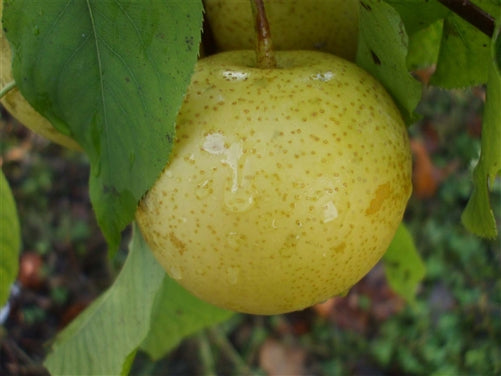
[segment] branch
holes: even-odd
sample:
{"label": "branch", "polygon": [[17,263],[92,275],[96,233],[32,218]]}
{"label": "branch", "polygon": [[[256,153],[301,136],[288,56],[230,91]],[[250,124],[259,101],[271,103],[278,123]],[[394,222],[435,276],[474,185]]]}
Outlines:
{"label": "branch", "polygon": [[493,36],[495,28],[495,19],[489,14],[479,7],[474,4],[469,0],[437,0],[442,4],[472,25],[485,34],[490,38]]}

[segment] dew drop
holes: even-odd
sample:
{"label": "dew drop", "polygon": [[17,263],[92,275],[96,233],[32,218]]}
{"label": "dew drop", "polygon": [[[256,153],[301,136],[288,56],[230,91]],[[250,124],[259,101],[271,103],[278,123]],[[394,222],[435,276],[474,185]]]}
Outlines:
{"label": "dew drop", "polygon": [[323,223],[327,223],[332,221],[337,218],[339,214],[337,208],[332,201],[330,201],[325,205],[323,207],[323,214],[324,218],[323,219]]}
{"label": "dew drop", "polygon": [[169,269],[169,274],[173,279],[177,280],[181,280],[182,278],[182,273],[180,269],[178,267],[174,266],[170,266]]}
{"label": "dew drop", "polygon": [[225,138],[223,134],[219,133],[212,133],[207,135],[204,141],[202,148],[205,151],[211,154],[216,155],[224,154],[226,150],[225,143]]}
{"label": "dew drop", "polygon": [[[227,209],[232,212],[243,212],[249,209],[254,203],[254,197],[252,192],[248,187],[248,181],[241,172],[239,166],[240,160],[244,154],[243,147],[241,142],[235,142],[227,146],[225,136],[220,133],[211,133],[206,136],[202,149],[213,155],[222,155],[221,163],[227,166],[231,171],[231,180],[226,186],[224,192],[224,204]],[[248,166],[248,161],[246,161],[244,171]],[[204,189],[203,183],[199,189]]]}
{"label": "dew drop", "polygon": [[248,77],[248,72],[234,71],[226,70],[228,71],[223,71],[222,74],[225,79],[229,81],[243,81],[247,79]]}
{"label": "dew drop", "polygon": [[278,229],[279,227],[277,223],[277,220],[274,218],[272,221],[271,225],[273,229]]}
{"label": "dew drop", "polygon": [[198,184],[195,189],[195,194],[197,198],[202,199],[208,197],[210,193],[211,188],[211,184],[209,180],[204,180],[204,181]]}
{"label": "dew drop", "polygon": [[217,94],[216,100],[218,104],[224,104],[225,100],[224,96],[220,94],[218,96]]}
{"label": "dew drop", "polygon": [[239,275],[240,273],[238,268],[234,267],[228,267],[226,271],[227,277],[228,282],[233,285],[235,285],[238,281]]}
{"label": "dew drop", "polygon": [[238,249],[241,245],[242,241],[242,236],[237,232],[229,232],[226,237],[226,241],[228,246],[233,249],[238,250]]}
{"label": "dew drop", "polygon": [[224,193],[224,204],[227,209],[232,212],[239,213],[244,212],[248,210],[253,206],[254,202],[254,198],[251,192],[246,189],[240,188],[235,191],[227,188]]}
{"label": "dew drop", "polygon": [[231,190],[235,192],[239,189],[238,178],[239,180],[238,171],[238,165],[239,161],[243,154],[242,147],[241,143],[234,143],[227,149],[225,154],[226,158],[221,163],[228,165],[231,169],[233,173],[233,178]]}
{"label": "dew drop", "polygon": [[328,82],[329,81],[335,77],[335,75],[333,72],[329,71],[325,72],[320,72],[311,76],[312,79],[324,82]]}

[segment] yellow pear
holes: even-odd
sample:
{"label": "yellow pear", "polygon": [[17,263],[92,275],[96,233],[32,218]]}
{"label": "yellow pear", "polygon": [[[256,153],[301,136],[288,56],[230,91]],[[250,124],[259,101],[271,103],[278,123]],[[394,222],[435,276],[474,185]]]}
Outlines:
{"label": "yellow pear", "polygon": [[411,190],[411,156],[407,133],[399,112],[384,88],[366,72],[349,62],[331,54],[314,51],[276,51],[277,69],[256,68],[255,53],[251,51],[233,51],[213,55],[198,62],[183,104],[177,118],[177,134],[170,161],[155,184],[139,204],[136,215],[141,231],[156,257],[171,277],[195,295],[215,305],[236,311],[257,314],[274,314],[298,310],[345,292],[365,275],[381,258],[391,241],[402,218]]}
{"label": "yellow pear", "polygon": [[[265,0],[264,2],[273,40],[274,50],[320,50],[332,53],[350,60],[354,60],[357,47],[359,4],[359,0]],[[205,10],[214,39],[219,49],[227,50],[253,49],[255,45],[256,35],[250,0],[204,0]]]}
{"label": "yellow pear", "polygon": [[[51,123],[33,108],[22,95],[16,87],[7,93],[0,101],[10,114],[16,118],[20,122],[27,127],[38,134],[54,142],[74,150],[81,150],[80,146],[70,137],[63,134],[53,127]],[[0,88],[4,87],[13,81],[11,66],[12,62],[12,53],[8,42],[4,34],[1,22],[3,11],[3,1],[0,0]]]}

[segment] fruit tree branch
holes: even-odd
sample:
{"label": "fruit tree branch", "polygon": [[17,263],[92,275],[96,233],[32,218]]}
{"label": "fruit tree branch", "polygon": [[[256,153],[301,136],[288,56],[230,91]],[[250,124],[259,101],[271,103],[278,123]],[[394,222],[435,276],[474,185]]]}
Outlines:
{"label": "fruit tree branch", "polygon": [[479,7],[474,4],[469,0],[437,0],[442,4],[485,34],[490,38],[493,36],[495,27],[495,19],[489,14]]}

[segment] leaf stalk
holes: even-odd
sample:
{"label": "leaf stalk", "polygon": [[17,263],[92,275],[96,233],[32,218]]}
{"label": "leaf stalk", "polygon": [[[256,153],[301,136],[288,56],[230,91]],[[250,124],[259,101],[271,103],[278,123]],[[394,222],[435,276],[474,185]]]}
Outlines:
{"label": "leaf stalk", "polygon": [[14,81],[10,81],[12,82],[8,82],[5,86],[0,89],[0,99],[7,95],[8,93],[16,87],[16,82]]}

